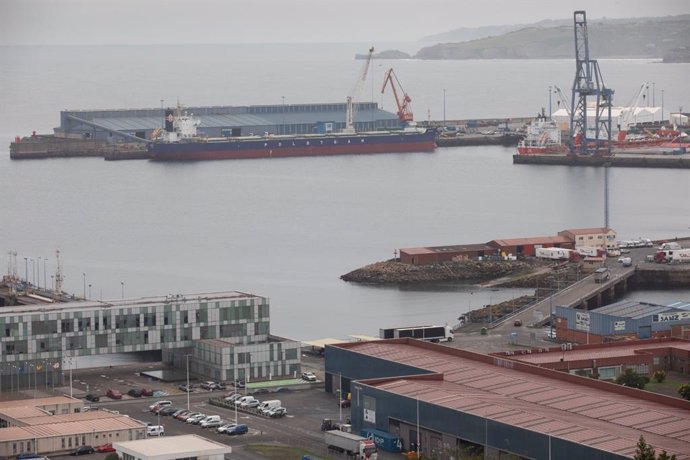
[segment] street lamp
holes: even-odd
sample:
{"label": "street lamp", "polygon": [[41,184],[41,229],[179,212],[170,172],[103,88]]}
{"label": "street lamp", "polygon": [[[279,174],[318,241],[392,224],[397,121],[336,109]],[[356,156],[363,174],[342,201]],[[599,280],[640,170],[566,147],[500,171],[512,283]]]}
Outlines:
{"label": "street lamp", "polygon": [[25,263],[25,281],[27,285],[29,281],[28,278],[28,258],[26,257],[24,257]]}
{"label": "street lamp", "polygon": [[125,282],[121,281],[121,285],[122,299],[124,299],[124,283]]}
{"label": "street lamp", "polygon": [[44,287],[46,290],[48,289],[47,284],[46,268],[46,264],[47,258],[44,257],[43,259],[44,263]]}
{"label": "street lamp", "polygon": [[186,374],[187,372],[186,378],[187,386],[186,390],[187,396],[187,410],[190,410],[190,399],[189,392],[190,394],[189,381],[189,360],[190,354],[186,354]]}
{"label": "street lamp", "polygon": [[40,290],[40,262],[42,258],[40,257],[38,257],[37,264],[37,286]]}
{"label": "street lamp", "polygon": [[86,276],[84,272],[83,275],[83,298],[86,299]]}

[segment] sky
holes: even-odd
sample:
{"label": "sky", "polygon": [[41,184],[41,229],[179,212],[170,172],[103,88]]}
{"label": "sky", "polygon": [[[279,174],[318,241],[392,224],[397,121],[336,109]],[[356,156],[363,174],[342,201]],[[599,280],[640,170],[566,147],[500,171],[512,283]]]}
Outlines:
{"label": "sky", "polygon": [[414,42],[426,36],[466,27],[530,23],[545,19],[571,19],[574,10],[587,10],[587,19],[678,15],[690,13],[690,0],[503,0],[306,0],[0,0],[0,45],[83,44],[248,43],[303,43]]}

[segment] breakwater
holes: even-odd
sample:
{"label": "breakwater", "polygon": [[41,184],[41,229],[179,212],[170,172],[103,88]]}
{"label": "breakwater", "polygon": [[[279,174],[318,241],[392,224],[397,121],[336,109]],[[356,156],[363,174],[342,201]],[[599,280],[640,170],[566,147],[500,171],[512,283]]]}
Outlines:
{"label": "breakwater", "polygon": [[690,168],[690,154],[659,154],[653,155],[631,154],[625,154],[602,157],[558,155],[553,154],[549,155],[513,155],[513,164],[520,164],[551,165],[581,166],[600,167],[604,166],[617,167],[667,168],[675,168],[686,169]]}

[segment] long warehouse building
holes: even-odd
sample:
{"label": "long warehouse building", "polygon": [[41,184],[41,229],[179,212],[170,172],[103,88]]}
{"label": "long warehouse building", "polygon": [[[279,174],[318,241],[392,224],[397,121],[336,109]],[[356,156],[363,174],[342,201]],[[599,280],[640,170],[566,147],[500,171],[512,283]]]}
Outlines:
{"label": "long warehouse building", "polygon": [[659,452],[665,450],[679,460],[690,459],[690,401],[669,397],[506,359],[409,339],[398,339],[326,345],[326,390],[351,396],[351,422],[354,431],[379,430],[401,439],[405,449],[419,449],[426,457],[447,459],[463,452],[483,453],[485,458],[550,459],[573,460],[584,459],[619,460],[633,457],[640,435]]}

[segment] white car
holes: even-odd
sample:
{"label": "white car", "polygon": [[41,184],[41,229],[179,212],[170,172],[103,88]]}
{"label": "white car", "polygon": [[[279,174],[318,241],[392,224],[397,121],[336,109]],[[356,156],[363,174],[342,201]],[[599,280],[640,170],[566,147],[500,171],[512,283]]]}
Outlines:
{"label": "white car", "polygon": [[316,376],[313,372],[308,371],[302,373],[302,379],[310,382],[314,382],[317,381],[317,377]]}
{"label": "white car", "polygon": [[216,428],[217,433],[225,433],[226,430],[233,427],[237,425],[236,423],[227,423],[221,425]]}

